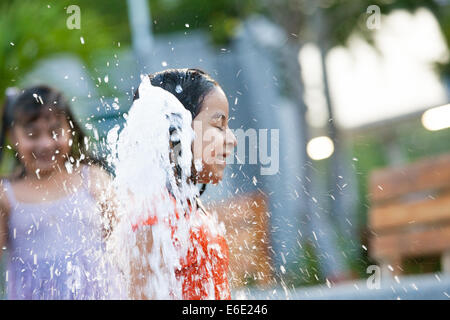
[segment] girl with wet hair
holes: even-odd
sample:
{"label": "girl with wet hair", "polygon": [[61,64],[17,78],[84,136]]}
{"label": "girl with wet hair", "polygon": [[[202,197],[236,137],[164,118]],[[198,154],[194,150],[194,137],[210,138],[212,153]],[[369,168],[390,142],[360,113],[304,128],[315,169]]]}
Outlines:
{"label": "girl with wet hair", "polygon": [[[195,133],[192,145],[192,166],[190,183],[203,185],[214,184],[222,180],[226,164],[226,159],[237,145],[236,138],[228,127],[229,109],[227,98],[219,84],[206,73],[198,69],[169,69],[149,75],[151,85],[162,88],[175,96],[192,116],[192,127]],[[188,217],[197,213],[201,218],[202,224],[190,227],[189,235],[189,249],[186,256],[181,257],[180,267],[175,274],[182,283],[182,299],[231,299],[228,277],[228,259],[229,249],[223,234],[215,232],[214,227],[217,223],[205,209],[198,198],[189,206],[193,211],[183,213]],[[138,244],[139,256],[147,257],[152,250],[158,250],[153,247],[152,236],[152,226],[159,223],[153,215],[149,218],[134,227]],[[145,289],[148,277],[152,277],[152,270],[148,265],[134,264],[132,268],[132,277],[133,298],[142,299],[152,298]],[[171,139],[171,148],[176,147],[177,141]],[[135,95],[135,100],[139,98],[139,90]],[[181,216],[181,212],[177,212],[177,216]],[[176,126],[170,130],[176,131]]]}

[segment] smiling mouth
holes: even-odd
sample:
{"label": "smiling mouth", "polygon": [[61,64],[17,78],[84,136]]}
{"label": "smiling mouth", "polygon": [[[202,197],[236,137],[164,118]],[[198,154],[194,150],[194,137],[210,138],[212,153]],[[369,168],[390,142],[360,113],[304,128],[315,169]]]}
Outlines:
{"label": "smiling mouth", "polygon": [[53,161],[56,157],[57,155],[54,153],[33,153],[33,155],[36,160],[45,161]]}
{"label": "smiling mouth", "polygon": [[226,160],[229,155],[228,153],[220,155],[219,155],[215,158],[218,160],[222,162],[226,162]]}

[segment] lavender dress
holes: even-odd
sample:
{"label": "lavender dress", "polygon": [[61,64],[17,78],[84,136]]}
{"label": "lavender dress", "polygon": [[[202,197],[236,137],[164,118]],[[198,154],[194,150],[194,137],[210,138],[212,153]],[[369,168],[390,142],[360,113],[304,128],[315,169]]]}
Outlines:
{"label": "lavender dress", "polygon": [[20,202],[15,199],[14,193],[9,180],[2,180],[3,187],[11,205],[9,222],[8,249],[8,266],[6,276],[8,291],[8,299],[108,299],[108,275],[109,269],[103,258],[104,248],[102,237],[101,215],[88,187],[88,166],[82,166],[83,186],[75,193],[52,202],[33,204]]}

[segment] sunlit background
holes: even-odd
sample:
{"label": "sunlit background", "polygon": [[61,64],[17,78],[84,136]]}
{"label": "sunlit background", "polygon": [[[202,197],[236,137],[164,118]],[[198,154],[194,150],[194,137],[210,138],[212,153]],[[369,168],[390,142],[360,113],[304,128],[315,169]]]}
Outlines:
{"label": "sunlit background", "polygon": [[[301,297],[297,293],[308,288],[330,289],[330,298],[340,294],[350,294],[369,277],[368,266],[383,264],[371,251],[374,233],[369,216],[374,203],[371,174],[381,168],[402,168],[417,161],[433,160],[450,152],[450,0],[386,0],[374,1],[352,0],[131,0],[127,1],[49,0],[2,0],[0,4],[0,105],[4,102],[7,88],[43,83],[56,87],[65,93],[86,133],[97,142],[96,157],[105,158],[107,151],[102,145],[106,134],[116,123],[122,124],[141,74],[177,67],[192,67],[204,69],[220,83],[227,94],[230,106],[230,128],[255,131],[257,136],[244,138],[246,156],[230,165],[223,182],[207,188],[203,198],[210,208],[217,211],[227,227],[227,235],[231,250],[231,276],[234,298],[271,297]],[[450,241],[445,249],[405,258],[401,274],[429,277],[420,279],[426,284],[443,272],[450,247]],[[77,5],[80,9],[80,29],[68,29],[68,5]],[[423,292],[431,297],[448,298],[450,293],[432,282]],[[0,164],[1,174],[8,174],[12,164],[11,155]],[[0,292],[4,291],[4,266],[0,278]],[[340,285],[347,285],[347,291],[331,291]],[[374,6],[380,10],[367,10]]]}

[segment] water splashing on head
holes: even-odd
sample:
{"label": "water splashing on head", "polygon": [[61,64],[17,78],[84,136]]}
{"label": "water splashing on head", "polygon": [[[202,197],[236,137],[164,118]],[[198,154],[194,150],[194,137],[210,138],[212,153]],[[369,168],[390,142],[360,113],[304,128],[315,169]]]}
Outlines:
{"label": "water splashing on head", "polygon": [[[110,164],[115,170],[114,186],[118,203],[117,222],[108,242],[108,247],[114,262],[122,273],[123,277],[119,282],[125,284],[122,288],[127,297],[164,299],[229,297],[229,289],[226,274],[228,263],[228,249],[216,218],[210,215],[199,214],[197,209],[199,192],[196,183],[214,183],[221,180],[225,166],[225,158],[236,145],[235,137],[228,130],[228,104],[226,96],[214,80],[200,70],[192,69],[174,69],[143,77],[123,129],[116,127],[110,131],[107,141],[111,150]],[[203,133],[196,130],[192,119],[214,137],[213,142],[204,141]]]}
{"label": "water splashing on head", "polygon": [[[133,265],[149,266],[154,276],[146,278],[150,281],[144,285],[145,295],[159,298],[180,297],[180,286],[175,276],[175,271],[179,266],[179,261],[187,249],[181,245],[186,244],[188,235],[186,223],[182,217],[178,217],[176,230],[172,229],[175,219],[175,209],[179,212],[185,212],[198,194],[197,188],[190,182],[192,157],[191,146],[193,138],[193,131],[191,127],[192,117],[176,97],[164,89],[152,86],[148,77],[143,77],[139,90],[139,97],[132,105],[123,129],[119,134],[119,127],[113,128],[108,135],[108,142],[111,149],[111,156],[109,160],[115,171],[114,187],[117,194],[119,206],[117,217],[119,221],[112,236],[110,244],[114,249],[114,254],[125,275],[131,273],[129,262]],[[139,234],[132,231],[140,224],[144,223],[149,219],[154,219],[160,222],[152,227],[151,233],[152,239],[139,238]],[[152,250],[149,256],[140,256],[137,241],[152,242],[154,247],[162,250]],[[172,233],[176,233],[179,246],[172,241]],[[131,279],[125,279],[125,284],[130,285]]]}

